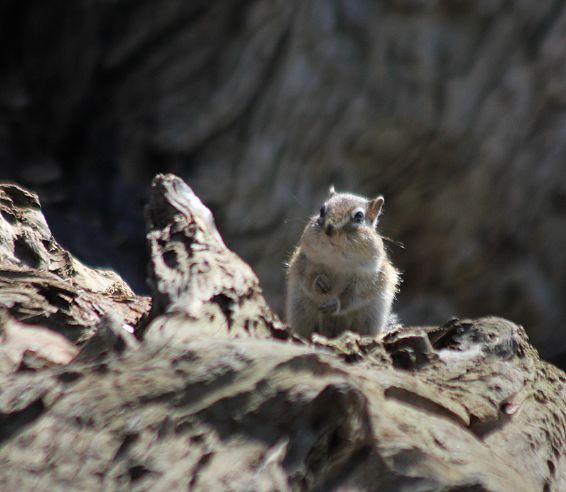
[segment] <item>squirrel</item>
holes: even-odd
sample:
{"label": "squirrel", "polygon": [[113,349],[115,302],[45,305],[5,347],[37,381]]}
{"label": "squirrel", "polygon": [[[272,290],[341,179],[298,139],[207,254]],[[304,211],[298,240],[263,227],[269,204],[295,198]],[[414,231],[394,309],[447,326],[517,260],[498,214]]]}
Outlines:
{"label": "squirrel", "polygon": [[376,229],[384,202],[383,195],[370,200],[348,193],[337,193],[332,185],[329,191],[329,196],[320,209],[320,213],[310,218],[292,255],[288,267],[286,310],[287,323],[296,334],[308,338],[315,332],[328,337],[335,337],[348,330],[364,335],[374,336],[383,331],[390,321],[392,303],[398,290],[400,275],[387,256],[382,238]]}

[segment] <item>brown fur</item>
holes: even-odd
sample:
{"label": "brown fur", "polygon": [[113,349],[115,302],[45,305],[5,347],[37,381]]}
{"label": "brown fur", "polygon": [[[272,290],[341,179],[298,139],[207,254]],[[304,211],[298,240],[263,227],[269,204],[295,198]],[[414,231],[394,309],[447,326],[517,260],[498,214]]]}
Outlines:
{"label": "brown fur", "polygon": [[[370,201],[357,195],[332,193],[323,206],[324,213],[309,220],[289,263],[287,297],[287,321],[295,332],[305,337],[317,332],[327,336],[337,336],[347,330],[366,335],[375,335],[383,330],[389,321],[391,307],[399,281],[399,274],[388,259],[381,237],[375,228],[384,198],[378,197]],[[355,222],[354,215],[361,210],[365,217],[362,223]]]}

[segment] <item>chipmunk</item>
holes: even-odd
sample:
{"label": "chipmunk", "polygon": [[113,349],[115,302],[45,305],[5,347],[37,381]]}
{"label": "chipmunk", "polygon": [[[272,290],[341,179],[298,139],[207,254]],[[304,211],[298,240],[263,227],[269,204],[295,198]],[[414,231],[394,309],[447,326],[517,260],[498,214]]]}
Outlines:
{"label": "chipmunk", "polygon": [[399,273],[387,257],[382,238],[376,228],[384,201],[382,195],[370,200],[353,194],[337,193],[331,186],[328,198],[322,206],[319,214],[310,218],[289,263],[286,308],[287,321],[293,331],[308,339],[314,331],[329,337],[335,337],[348,330],[364,335],[374,336],[384,330],[390,318],[392,303],[397,292],[399,281]]}

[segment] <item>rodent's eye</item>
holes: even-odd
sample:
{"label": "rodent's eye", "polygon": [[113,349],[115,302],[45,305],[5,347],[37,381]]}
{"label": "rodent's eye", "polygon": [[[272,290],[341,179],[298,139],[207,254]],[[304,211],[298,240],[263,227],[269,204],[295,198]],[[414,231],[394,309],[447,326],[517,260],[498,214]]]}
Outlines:
{"label": "rodent's eye", "polygon": [[364,221],[365,217],[363,212],[361,211],[357,211],[353,216],[353,221],[356,223],[361,223]]}
{"label": "rodent's eye", "polygon": [[320,216],[323,217],[326,215],[326,210],[327,212],[326,206],[322,206],[320,209]]}

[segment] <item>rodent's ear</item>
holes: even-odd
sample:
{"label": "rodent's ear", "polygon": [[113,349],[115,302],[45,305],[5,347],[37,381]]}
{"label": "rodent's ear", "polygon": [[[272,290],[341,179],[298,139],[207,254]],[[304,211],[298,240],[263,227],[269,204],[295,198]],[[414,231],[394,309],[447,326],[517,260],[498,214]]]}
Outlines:
{"label": "rodent's ear", "polygon": [[329,196],[331,197],[336,194],[336,192],[334,186],[335,185],[331,185],[329,189]]}
{"label": "rodent's ear", "polygon": [[384,196],[379,196],[369,201],[366,214],[368,219],[371,221],[374,228],[377,224],[378,218],[381,212],[384,201]]}

